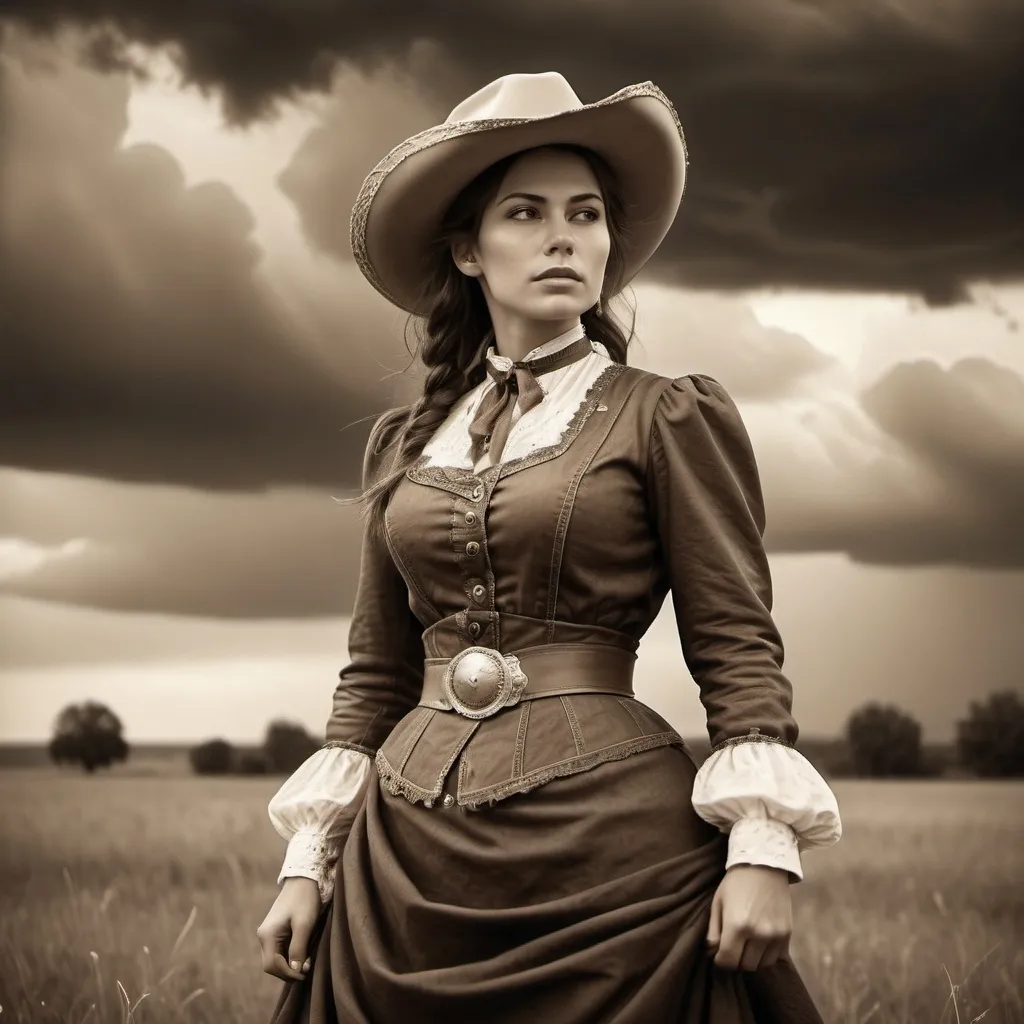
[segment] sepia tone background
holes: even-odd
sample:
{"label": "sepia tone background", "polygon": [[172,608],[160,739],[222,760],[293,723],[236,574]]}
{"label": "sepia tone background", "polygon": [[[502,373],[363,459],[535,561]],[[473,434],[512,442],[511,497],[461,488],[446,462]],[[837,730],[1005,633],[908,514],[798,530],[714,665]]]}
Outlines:
{"label": "sepia tone background", "polygon": [[[895,705],[920,721],[926,742],[949,743],[969,704],[999,690],[1024,693],[1024,146],[1024,11],[1017,0],[766,0],[756,3],[638,1],[461,5],[456,3],[164,4],[154,0],[14,0],[3,5],[0,57],[0,744],[45,743],[66,704],[95,698],[118,713],[130,744],[191,744],[215,736],[250,745],[281,715],[321,734],[346,643],[358,563],[359,519],[332,499],[353,495],[372,416],[417,394],[407,319],[366,285],[348,253],[348,213],[362,177],[393,144],[443,119],[460,99],[502,73],[560,70],[586,103],[646,78],[663,88],[679,109],[692,157],[687,191],[674,229],[627,296],[638,312],[630,362],[672,377],[697,371],[719,378],[741,406],[762,469],[777,612],[804,737],[838,738],[853,711],[872,701]],[[878,867],[886,880],[919,874],[925,849],[937,874],[909,902],[922,913],[907,928],[955,935],[962,976],[1001,943],[992,982],[976,994],[989,1020],[1016,1020],[1021,958],[988,923],[998,904],[1019,922],[1022,903],[1005,903],[1017,870],[999,860],[1001,887],[962,906],[979,930],[947,915],[976,847],[1003,857],[1020,790],[848,790],[843,885],[853,885],[922,806],[950,831],[939,841],[928,817],[912,857]],[[877,988],[906,933],[850,970],[845,938],[887,923],[881,900],[878,920],[810,935],[800,954],[835,1020],[916,1020],[914,1006],[951,1012],[948,953],[931,950]],[[260,903],[218,918],[209,935],[251,934],[272,899],[281,845],[265,820],[266,779],[204,803],[204,852],[185,865],[180,919],[167,910],[171,942],[212,878],[261,880]],[[667,607],[641,646],[637,692],[689,737],[705,728]],[[39,824],[39,801],[81,815],[82,800],[160,802],[134,778],[50,781],[27,774],[2,784],[26,803],[14,826],[53,852],[78,845]],[[259,967],[254,947],[232,952],[231,982],[201,977],[162,1018],[155,988],[136,1019],[246,1020]],[[68,998],[78,1016],[121,1012],[114,977],[83,958],[62,966],[42,953],[20,966],[16,1002],[82,975]],[[159,842],[196,841],[196,800],[177,790]],[[114,885],[91,860],[72,880],[76,913]],[[150,935],[114,928],[112,941],[127,964]],[[256,867],[221,851],[263,843]],[[147,848],[159,887],[170,851]],[[116,863],[123,882],[143,853]]]}

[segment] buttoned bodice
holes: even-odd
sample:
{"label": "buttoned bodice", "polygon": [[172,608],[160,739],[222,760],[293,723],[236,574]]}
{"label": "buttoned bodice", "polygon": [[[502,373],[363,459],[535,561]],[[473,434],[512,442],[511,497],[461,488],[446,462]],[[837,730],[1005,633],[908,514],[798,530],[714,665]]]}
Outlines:
{"label": "buttoned bodice", "polygon": [[[351,741],[354,714],[374,713],[364,747],[376,750],[380,778],[414,799],[435,799],[457,760],[460,802],[470,805],[527,789],[557,774],[681,739],[663,719],[638,701],[601,693],[532,701],[529,709],[507,708],[483,722],[416,705],[424,658],[450,658],[472,645],[486,646],[506,654],[544,643],[604,643],[633,652],[672,589],[683,649],[707,707],[713,743],[755,729],[788,743],[796,739],[789,682],[781,672],[781,644],[770,616],[767,568],[760,537],[764,514],[752,452],[736,408],[718,383],[703,377],[668,378],[606,360],[556,439],[479,472],[464,465],[438,465],[428,452],[409,468],[391,497],[386,518],[386,550],[375,563],[366,551],[360,587],[375,588],[390,576],[388,608],[366,594],[356,603],[371,619],[353,621],[354,658],[342,674],[331,730]],[[407,691],[387,709],[371,709],[345,695],[347,679],[358,680],[362,642],[377,652],[383,645],[402,651]],[[395,418],[382,420],[370,447],[369,474],[386,464]]]}
{"label": "buttoned bodice", "polygon": [[[699,689],[714,750],[698,771],[691,799],[700,816],[730,833],[728,863],[771,864],[800,877],[798,846],[829,845],[841,834],[837,805],[826,783],[796,749],[791,686],[782,671],[783,646],[771,615],[771,582],[763,545],[764,511],[755,457],[739,412],[724,388],[697,374],[673,379],[613,363],[598,345],[591,356],[542,378],[545,400],[513,424],[500,464],[470,463],[468,425],[488,386],[486,382],[459,400],[391,496],[383,534],[366,530],[347,661],[339,676],[324,745],[282,788],[271,805],[271,818],[290,846],[282,872],[317,878],[327,898],[335,835],[344,834],[372,757],[382,786],[431,807],[447,786],[445,800],[472,809],[597,765],[683,740],[668,723],[642,702],[612,693],[573,693],[527,700],[479,721],[420,703],[426,659],[447,659],[475,645],[508,653],[543,644],[609,644],[632,654],[671,591],[683,657]],[[406,408],[381,415],[366,446],[364,487],[390,470]]]}

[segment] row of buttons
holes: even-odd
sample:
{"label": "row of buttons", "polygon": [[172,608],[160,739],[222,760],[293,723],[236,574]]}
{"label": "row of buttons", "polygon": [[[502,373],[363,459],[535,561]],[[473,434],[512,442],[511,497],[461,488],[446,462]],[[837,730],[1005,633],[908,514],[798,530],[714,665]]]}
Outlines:
{"label": "row of buttons", "polygon": [[[472,597],[477,604],[482,604],[488,595],[486,587],[478,583],[471,590]],[[481,546],[477,540],[471,540],[465,546],[465,553],[472,558],[480,554]],[[481,635],[483,628],[480,622],[474,621],[468,625],[469,634],[475,639]],[[475,526],[480,518],[476,512],[470,510],[464,513],[464,521],[469,526]],[[473,501],[478,501],[482,498],[484,491],[482,485],[477,485],[472,491],[471,496]]]}

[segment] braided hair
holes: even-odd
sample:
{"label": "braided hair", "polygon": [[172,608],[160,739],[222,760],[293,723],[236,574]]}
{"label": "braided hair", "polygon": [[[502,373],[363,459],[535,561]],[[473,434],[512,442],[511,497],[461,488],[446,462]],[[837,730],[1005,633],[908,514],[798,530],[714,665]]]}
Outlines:
{"label": "braided hair", "polygon": [[[511,165],[523,155],[521,151],[489,166],[459,193],[446,212],[432,250],[423,292],[431,309],[421,323],[419,357],[427,371],[422,394],[405,415],[405,420],[393,443],[399,445],[389,471],[371,483],[356,501],[363,501],[367,528],[382,537],[385,512],[390,496],[410,465],[414,463],[458,399],[486,378],[485,353],[493,335],[490,314],[478,281],[460,272],[451,256],[451,242],[456,239],[477,236],[485,207],[493,198]],[[596,176],[604,198],[611,243],[602,295],[613,295],[619,292],[623,265],[624,209],[616,176],[603,158],[587,148],[564,143],[542,148],[572,152],[586,160]],[[634,335],[635,309],[628,334],[600,302],[580,316],[588,338],[604,345],[613,361],[626,364],[628,344]]]}

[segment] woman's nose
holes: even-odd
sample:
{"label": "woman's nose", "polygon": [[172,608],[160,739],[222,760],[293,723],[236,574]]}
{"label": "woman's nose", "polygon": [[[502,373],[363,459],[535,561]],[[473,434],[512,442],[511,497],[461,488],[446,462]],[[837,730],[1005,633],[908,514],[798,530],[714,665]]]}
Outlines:
{"label": "woman's nose", "polygon": [[552,239],[547,248],[548,255],[561,251],[568,255],[572,255],[574,251],[574,242],[570,235],[564,234],[560,234]]}

